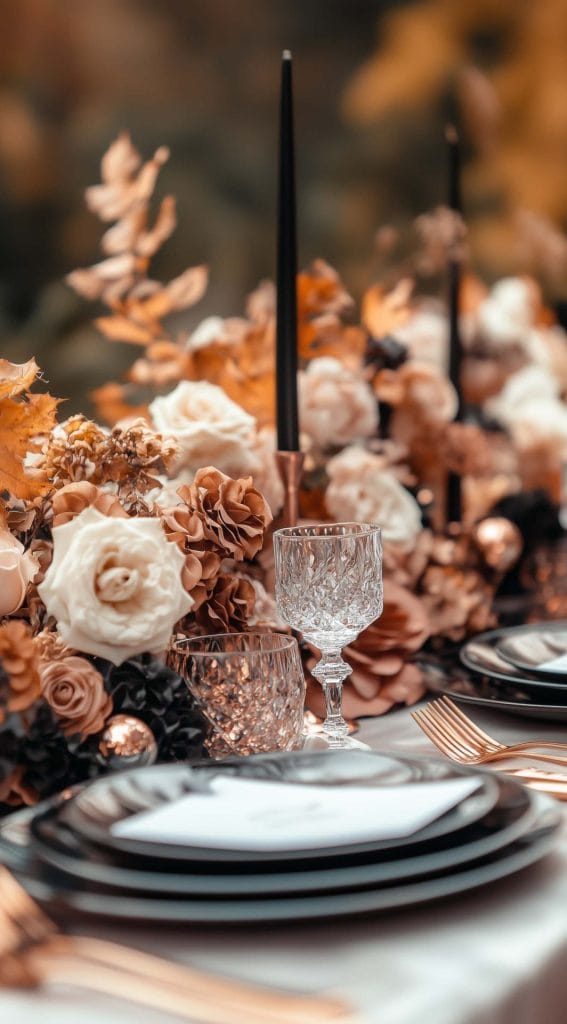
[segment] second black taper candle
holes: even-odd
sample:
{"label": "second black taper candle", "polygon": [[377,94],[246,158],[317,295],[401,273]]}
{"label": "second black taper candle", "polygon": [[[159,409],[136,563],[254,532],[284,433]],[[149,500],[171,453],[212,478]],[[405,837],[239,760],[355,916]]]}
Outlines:
{"label": "second black taper candle", "polygon": [[276,353],[276,403],[277,443],[279,451],[297,451],[299,447],[297,378],[297,264],[295,179],[292,68],[291,52],[285,50],[282,56],[280,111],[278,206],[277,264]]}

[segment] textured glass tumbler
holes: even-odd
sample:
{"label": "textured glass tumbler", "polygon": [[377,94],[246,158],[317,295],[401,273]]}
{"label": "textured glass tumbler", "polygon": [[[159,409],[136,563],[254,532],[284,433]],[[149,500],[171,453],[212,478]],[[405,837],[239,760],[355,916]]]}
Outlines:
{"label": "textured glass tumbler", "polygon": [[305,680],[297,642],[293,637],[276,633],[229,633],[171,641],[167,659],[168,665],[182,676],[211,727],[205,745],[211,757],[218,758],[233,754],[241,755],[299,749],[302,744]]}
{"label": "textured glass tumbler", "polygon": [[342,714],[342,682],[353,669],[341,658],[342,648],[355,640],[359,633],[379,617],[383,608],[381,532],[379,526],[354,523],[339,523],[285,528],[274,533],[274,545],[276,584],[276,601],[279,615],[321,651],[321,658],[312,673],[323,686],[326,702],[326,716],[324,731],[328,744],[334,747],[359,746],[359,742],[348,739],[348,728]]}

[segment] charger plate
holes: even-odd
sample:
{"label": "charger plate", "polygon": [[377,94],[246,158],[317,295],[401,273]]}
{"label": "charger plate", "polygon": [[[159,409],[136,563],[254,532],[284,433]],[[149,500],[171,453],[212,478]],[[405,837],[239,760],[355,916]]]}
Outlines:
{"label": "charger plate", "polygon": [[431,693],[441,696],[447,696],[457,701],[528,718],[557,722],[567,722],[567,703],[555,703],[557,695],[554,690],[541,687],[536,693],[528,689],[521,683],[510,680],[504,683],[477,672],[472,672],[459,665],[448,665],[433,659],[421,657],[419,661],[427,688]]}
{"label": "charger plate", "polygon": [[530,792],[529,799],[534,811],[534,822],[528,831],[505,848],[451,873],[378,888],[370,885],[362,890],[291,896],[238,899],[178,899],[143,898],[85,891],[70,883],[64,885],[60,878],[38,877],[32,866],[17,869],[18,878],[33,898],[37,899],[52,915],[66,917],[75,915],[117,922],[237,926],[273,923],[288,923],[382,912],[416,905],[462,893],[502,879],[538,861],[552,849],[562,819],[557,804],[541,794]]}

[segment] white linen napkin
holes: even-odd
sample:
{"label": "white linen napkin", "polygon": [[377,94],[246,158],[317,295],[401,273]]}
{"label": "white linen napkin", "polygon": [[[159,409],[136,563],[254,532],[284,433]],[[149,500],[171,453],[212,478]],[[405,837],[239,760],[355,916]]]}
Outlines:
{"label": "white linen napkin", "polygon": [[148,811],[132,816],[113,825],[110,832],[118,837],[172,844],[255,851],[278,851],[319,848],[365,841],[394,839],[409,836],[453,808],[481,785],[480,778],[468,777],[424,783],[377,787],[297,785],[271,781],[219,776],[212,781],[210,793],[197,792]]}

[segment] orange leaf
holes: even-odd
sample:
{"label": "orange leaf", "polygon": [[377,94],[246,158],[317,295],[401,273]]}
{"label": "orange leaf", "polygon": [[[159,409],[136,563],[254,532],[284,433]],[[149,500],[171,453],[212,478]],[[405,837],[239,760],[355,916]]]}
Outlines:
{"label": "orange leaf", "polygon": [[126,417],[142,417],[148,420],[148,406],[143,404],[134,405],[127,402],[127,388],[117,383],[110,382],[90,393],[98,414],[103,420],[111,425]]}
{"label": "orange leaf", "polygon": [[50,483],[46,478],[26,470],[23,463],[27,453],[37,449],[38,445],[35,439],[50,432],[54,425],[58,400],[48,394],[30,395],[27,402],[16,401],[11,398],[3,398],[0,402],[0,489],[6,489],[15,497],[28,499],[46,492],[50,489]]}
{"label": "orange leaf", "polygon": [[208,281],[208,268],[204,266],[199,266],[189,269],[173,280],[160,291],[144,302],[138,304],[143,308],[144,318],[158,320],[175,310],[182,310],[196,303],[203,295],[206,289]]}
{"label": "orange leaf", "polygon": [[145,346],[149,344],[154,340],[154,336],[146,327],[140,326],[124,316],[116,315],[109,317],[102,317],[95,320],[95,324],[102,333],[110,340]]}
{"label": "orange leaf", "polygon": [[397,285],[390,291],[386,293],[378,284],[372,287],[364,294],[362,302],[362,322],[372,337],[379,338],[395,333],[396,329],[408,320],[410,315],[409,302],[413,288],[413,282],[408,277],[399,281]]}
{"label": "orange leaf", "polygon": [[8,359],[0,359],[0,399],[14,397],[26,390],[28,390],[39,372],[39,368],[34,358],[33,358],[22,364],[11,363]]}

